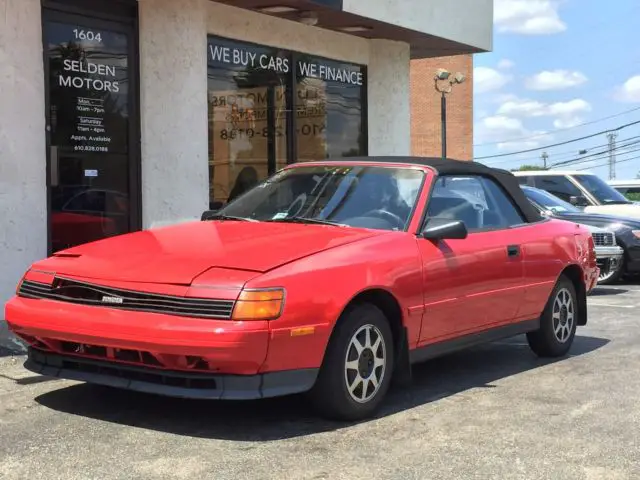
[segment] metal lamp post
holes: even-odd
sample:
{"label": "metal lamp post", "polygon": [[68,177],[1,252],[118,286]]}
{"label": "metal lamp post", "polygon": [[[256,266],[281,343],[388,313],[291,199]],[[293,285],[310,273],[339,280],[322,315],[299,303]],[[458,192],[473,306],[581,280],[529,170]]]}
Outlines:
{"label": "metal lamp post", "polygon": [[446,107],[446,95],[451,92],[454,84],[462,84],[466,79],[465,75],[459,72],[455,73],[452,78],[451,73],[445,69],[437,69],[434,79],[435,90],[441,93],[441,125],[442,147],[442,158],[447,159],[447,152]]}

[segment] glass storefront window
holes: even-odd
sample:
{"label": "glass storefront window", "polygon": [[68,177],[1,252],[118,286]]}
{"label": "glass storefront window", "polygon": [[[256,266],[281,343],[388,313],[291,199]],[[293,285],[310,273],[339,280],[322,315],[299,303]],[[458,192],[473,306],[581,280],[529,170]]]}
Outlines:
{"label": "glass storefront window", "polygon": [[209,162],[210,180],[210,202],[215,206],[226,203],[268,176],[280,165],[286,165],[287,130],[286,125],[286,96],[289,70],[291,66],[291,56],[272,48],[251,46],[228,40],[210,39],[208,47]]}
{"label": "glass storefront window", "polygon": [[297,125],[296,129],[297,141],[297,161],[309,161],[326,158],[364,155],[366,151],[363,127],[363,118],[364,76],[363,67],[314,57],[304,56],[297,61]]}
{"label": "glass storefront window", "polygon": [[208,40],[208,74],[210,207],[217,209],[281,168],[291,162],[366,154],[365,109],[366,68],[288,51],[210,36]]}

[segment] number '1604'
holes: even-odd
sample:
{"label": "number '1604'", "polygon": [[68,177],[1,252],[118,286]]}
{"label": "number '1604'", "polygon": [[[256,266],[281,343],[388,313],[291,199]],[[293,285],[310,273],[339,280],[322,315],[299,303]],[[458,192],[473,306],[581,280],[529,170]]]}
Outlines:
{"label": "number '1604'", "polygon": [[84,29],[80,30],[76,29],[72,29],[76,39],[101,42],[102,41],[100,32],[94,32],[90,30],[85,31]]}

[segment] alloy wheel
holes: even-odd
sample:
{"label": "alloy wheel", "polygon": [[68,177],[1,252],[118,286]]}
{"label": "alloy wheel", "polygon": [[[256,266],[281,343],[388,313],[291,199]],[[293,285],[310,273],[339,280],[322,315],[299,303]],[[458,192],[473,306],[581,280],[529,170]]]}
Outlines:
{"label": "alloy wheel", "polygon": [[617,258],[612,258],[609,263],[608,268],[601,269],[598,280],[599,284],[605,282],[617,275],[623,264],[622,260],[616,259]]}
{"label": "alloy wheel", "polygon": [[557,340],[561,343],[565,343],[570,338],[573,327],[575,316],[574,302],[571,294],[568,289],[564,288],[558,291],[554,300],[552,314],[554,332]]}
{"label": "alloy wheel", "polygon": [[384,338],[380,330],[375,325],[367,324],[359,328],[352,337],[347,349],[345,360],[345,369],[344,374],[347,390],[351,398],[358,403],[365,403],[371,400],[377,394],[386,373],[387,353]]}

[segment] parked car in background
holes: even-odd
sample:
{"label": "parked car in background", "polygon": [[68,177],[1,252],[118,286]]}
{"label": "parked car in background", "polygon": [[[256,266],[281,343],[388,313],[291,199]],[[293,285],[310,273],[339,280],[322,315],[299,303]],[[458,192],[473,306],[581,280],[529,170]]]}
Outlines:
{"label": "parked car in background", "polygon": [[589,213],[598,213],[631,217],[640,219],[640,205],[630,200],[595,174],[578,171],[564,171],[542,170],[540,171],[522,171],[512,172],[518,177],[520,185],[527,185],[544,190],[565,201]]}
{"label": "parked car in background", "polygon": [[[612,284],[627,275],[640,274],[640,220],[610,215],[587,213],[549,193],[532,187],[521,186],[526,196],[538,210],[549,216],[604,229],[614,233],[613,243],[608,234],[600,232],[594,232],[594,241],[599,262],[600,271],[599,284]],[[607,252],[613,252],[617,250],[616,245],[624,250],[621,260],[613,259],[607,262]]]}
{"label": "parked car in background", "polygon": [[[202,220],[117,236],[61,251],[29,268],[6,307],[6,319],[12,331],[29,344],[26,368],[41,374],[166,395],[207,399],[256,399],[305,392],[319,411],[330,418],[353,420],[372,415],[385,396],[393,379],[409,380],[413,364],[475,344],[525,333],[530,347],[540,357],[559,357],[569,353],[578,326],[587,324],[586,297],[599,279],[592,234],[580,225],[542,217],[526,198],[512,174],[473,162],[405,157],[377,158],[364,157],[292,164],[215,212],[204,212]],[[473,187],[474,202],[455,191],[462,184]]]}
{"label": "parked car in background", "polygon": [[640,179],[632,179],[630,180],[609,180],[607,183],[618,191],[625,196],[628,200],[635,202],[640,202]]}

